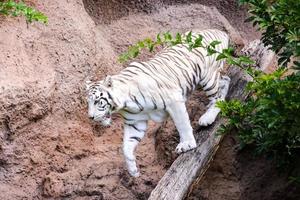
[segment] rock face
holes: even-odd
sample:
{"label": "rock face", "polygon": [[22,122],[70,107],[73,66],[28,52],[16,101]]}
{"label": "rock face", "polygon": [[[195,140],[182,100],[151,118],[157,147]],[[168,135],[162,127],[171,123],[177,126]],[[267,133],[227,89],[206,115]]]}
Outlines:
{"label": "rock face", "polygon": [[[176,155],[172,152],[176,145],[177,135],[173,124],[169,121],[170,130],[161,130],[157,136],[158,142],[154,143],[154,135],[150,129],[149,134],[138,147],[137,156],[142,175],[137,179],[131,179],[124,168],[121,149],[122,137],[122,122],[116,115],[113,127],[105,129],[87,119],[84,86],[85,79],[101,79],[107,75],[116,73],[124,67],[117,62],[117,55],[126,50],[127,46],[146,37],[154,37],[159,32],[170,30],[183,32],[188,30],[212,28],[225,29],[217,14],[211,8],[197,4],[174,4],[169,1],[147,0],[137,1],[120,1],[112,3],[103,3],[99,1],[63,0],[41,1],[29,1],[49,17],[49,25],[35,24],[27,25],[23,18],[0,18],[0,130],[0,199],[42,199],[46,198],[71,199],[146,199]],[[189,105],[191,119],[197,120],[205,108],[206,99],[195,95]],[[144,59],[150,55],[146,54],[139,58]],[[234,10],[239,14],[245,11]],[[255,32],[247,30],[249,35]]]}

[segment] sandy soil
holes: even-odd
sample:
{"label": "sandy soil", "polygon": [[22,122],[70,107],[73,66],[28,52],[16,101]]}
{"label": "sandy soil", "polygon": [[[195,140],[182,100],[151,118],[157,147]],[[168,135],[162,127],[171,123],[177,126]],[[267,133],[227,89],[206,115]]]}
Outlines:
{"label": "sandy soil", "polygon": [[[45,1],[31,0],[30,3],[45,13],[49,18],[49,24],[45,26],[37,23],[27,26],[23,18],[0,18],[0,138],[0,199],[81,199],[146,199],[168,167],[176,157],[173,151],[179,138],[171,121],[167,121],[163,129],[156,130],[156,127],[152,124],[147,136],[138,147],[137,157],[142,176],[137,179],[131,178],[125,170],[121,151],[122,135],[122,123],[118,116],[115,117],[113,126],[105,129],[87,119],[84,85],[85,80],[95,80],[118,72],[124,67],[117,62],[117,56],[126,50],[127,46],[145,37],[153,37],[159,32],[168,30],[184,32],[191,29],[224,28],[215,13],[208,7],[198,4],[215,5],[220,11],[246,39],[253,39],[259,35],[247,24],[242,23],[246,16],[244,9],[237,7],[233,0],[227,1],[169,1],[165,0],[119,1],[109,1],[75,0],[77,1],[59,0]],[[204,111],[207,102],[203,95],[196,93],[189,103],[190,116],[194,123]],[[206,183],[200,187],[211,192],[213,183]],[[194,193],[195,199],[206,194]],[[138,59],[144,59],[150,55],[146,53]],[[237,186],[233,184],[232,188],[235,192]]]}

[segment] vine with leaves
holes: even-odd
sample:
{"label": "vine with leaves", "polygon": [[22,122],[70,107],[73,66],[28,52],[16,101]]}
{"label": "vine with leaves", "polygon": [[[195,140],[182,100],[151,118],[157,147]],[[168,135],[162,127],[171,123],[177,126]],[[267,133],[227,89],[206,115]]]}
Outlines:
{"label": "vine with leaves", "polygon": [[[168,32],[162,33],[157,34],[156,40],[152,40],[151,38],[147,38],[143,40],[139,41],[134,45],[130,46],[127,51],[119,56],[119,61],[122,63],[135,58],[140,54],[143,49],[147,49],[149,52],[153,52],[158,46],[169,47],[176,45],[181,44],[187,45],[188,49],[191,51],[195,48],[203,48],[207,50],[207,56],[210,56],[214,54],[218,54],[216,60],[226,59],[227,63],[235,65],[240,67],[245,70],[251,70],[248,66],[255,63],[249,57],[245,56],[233,57],[234,49],[232,48],[223,49],[222,52],[217,51],[215,47],[222,42],[218,41],[213,41],[207,45],[203,45],[203,36],[199,34],[194,38],[193,37],[194,34],[191,31],[186,34],[176,33],[174,37],[168,30]],[[249,72],[252,77],[252,73]]]}

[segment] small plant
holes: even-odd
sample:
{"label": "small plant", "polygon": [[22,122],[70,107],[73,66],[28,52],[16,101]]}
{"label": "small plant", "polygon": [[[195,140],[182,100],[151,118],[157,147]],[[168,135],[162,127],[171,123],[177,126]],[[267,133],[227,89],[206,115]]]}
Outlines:
{"label": "small plant", "polygon": [[37,21],[45,24],[48,22],[48,18],[42,13],[28,6],[23,2],[22,1],[18,2],[17,2],[10,0],[8,1],[6,1],[0,2],[0,14],[8,16],[15,16],[13,17],[21,16],[21,15],[25,16],[27,22],[32,23],[33,21]]}

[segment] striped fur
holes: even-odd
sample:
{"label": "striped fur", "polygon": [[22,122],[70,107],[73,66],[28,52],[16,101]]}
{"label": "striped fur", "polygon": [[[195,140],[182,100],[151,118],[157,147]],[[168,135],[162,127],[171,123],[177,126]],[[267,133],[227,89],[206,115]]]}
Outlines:
{"label": "striped fur", "polygon": [[[205,49],[199,48],[189,51],[187,45],[180,44],[163,50],[153,58],[145,62],[133,62],[126,68],[116,75],[108,76],[105,80],[88,84],[89,94],[88,100],[90,117],[104,125],[110,124],[110,117],[112,113],[119,112],[123,117],[125,122],[124,127],[124,138],[123,149],[129,173],[134,176],[139,176],[135,161],[134,150],[143,137],[147,128],[147,123],[149,119],[157,122],[163,122],[169,114],[174,122],[180,135],[180,142],[175,151],[179,153],[195,148],[196,144],[186,109],[185,103],[190,93],[199,85],[203,88],[210,100],[207,112],[199,119],[199,125],[206,125],[212,124],[220,110],[215,105],[215,101],[224,99],[228,89],[229,81],[229,77],[221,77],[220,72],[223,66],[223,61],[216,61],[217,54],[208,57]],[[221,51],[225,48],[228,48],[229,39],[226,33],[218,30],[204,30],[206,31],[193,32],[193,40],[200,34],[204,37],[202,42],[206,45],[215,40],[223,42],[216,46],[216,50]]]}

